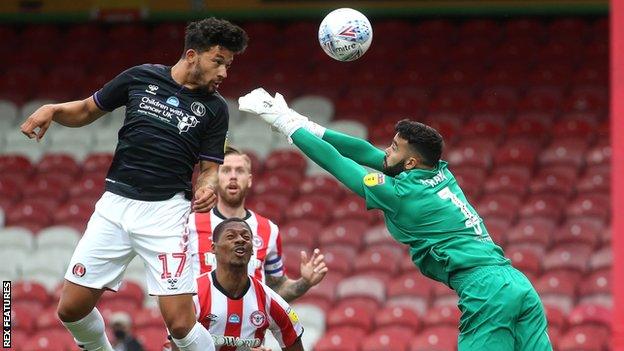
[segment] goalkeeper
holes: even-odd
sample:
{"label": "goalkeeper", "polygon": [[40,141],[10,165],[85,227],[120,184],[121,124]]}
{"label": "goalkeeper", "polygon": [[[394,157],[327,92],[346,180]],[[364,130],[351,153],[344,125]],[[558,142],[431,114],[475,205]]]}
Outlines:
{"label": "goalkeeper", "polygon": [[[553,350],[547,334],[547,324],[542,304],[538,295],[527,278],[512,266],[500,247],[492,241],[481,218],[467,201],[445,161],[440,160],[443,144],[442,136],[434,129],[421,123],[409,120],[401,120],[395,125],[396,133],[390,146],[383,151],[376,148],[366,141],[324,128],[289,108],[281,95],[271,96],[260,87],[239,99],[239,110],[257,114],[274,128],[291,139],[299,149],[358,195],[365,198],[368,209],[374,208],[383,210],[387,228],[395,240],[408,246],[412,260],[424,275],[447,285],[457,292],[459,299],[458,306],[462,314],[459,327],[458,349],[462,351],[473,350],[529,350],[534,351]],[[369,174],[364,165],[376,170]]]}

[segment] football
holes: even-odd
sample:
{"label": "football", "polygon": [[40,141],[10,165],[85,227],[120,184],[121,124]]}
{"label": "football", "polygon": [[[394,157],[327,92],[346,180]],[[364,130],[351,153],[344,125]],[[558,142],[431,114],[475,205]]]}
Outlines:
{"label": "football", "polygon": [[367,51],[371,44],[373,35],[372,27],[368,19],[359,11],[349,8],[341,8],[332,11],[323,19],[319,27],[318,37],[320,45],[326,54],[339,61],[352,61],[357,59],[363,55]]}

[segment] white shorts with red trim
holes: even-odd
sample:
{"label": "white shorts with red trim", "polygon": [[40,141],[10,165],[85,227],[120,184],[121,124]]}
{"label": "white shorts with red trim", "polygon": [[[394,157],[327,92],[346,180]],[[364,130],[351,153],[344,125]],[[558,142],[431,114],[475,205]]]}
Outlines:
{"label": "white shorts with red trim", "polygon": [[125,270],[132,259],[138,255],[145,265],[147,288],[149,295],[170,295],[193,293],[197,290],[188,249],[187,221],[190,210],[190,202],[180,193],[170,199],[162,201],[143,201],[126,198],[106,191],[95,206],[95,210],[89,221],[84,235],[76,247],[65,276],[67,280],[79,285],[97,289],[108,289],[116,291],[119,287]]}

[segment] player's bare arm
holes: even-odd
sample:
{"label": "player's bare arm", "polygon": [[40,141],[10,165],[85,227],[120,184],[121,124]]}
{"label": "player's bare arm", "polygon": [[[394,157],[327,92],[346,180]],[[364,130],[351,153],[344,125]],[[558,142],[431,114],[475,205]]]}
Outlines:
{"label": "player's bare arm", "polygon": [[20,127],[21,132],[31,139],[35,138],[39,140],[44,136],[52,121],[54,121],[68,127],[80,127],[89,124],[105,114],[106,112],[99,109],[95,103],[93,97],[86,98],[88,99],[56,104],[48,104],[44,105],[31,114]]}
{"label": "player's bare arm", "polygon": [[275,277],[267,274],[266,281],[268,286],[288,302],[290,302],[300,297],[308,291],[312,287],[320,283],[328,271],[324,258],[319,249],[315,249],[310,259],[305,251],[301,251],[301,261],[300,270],[301,278],[296,280],[288,278],[287,276]]}
{"label": "player's bare arm", "polygon": [[216,205],[217,198],[215,190],[217,186],[218,178],[217,176],[218,164],[214,162],[202,160],[200,163],[200,172],[197,178],[194,198],[193,211],[198,212],[206,212],[212,209]]}

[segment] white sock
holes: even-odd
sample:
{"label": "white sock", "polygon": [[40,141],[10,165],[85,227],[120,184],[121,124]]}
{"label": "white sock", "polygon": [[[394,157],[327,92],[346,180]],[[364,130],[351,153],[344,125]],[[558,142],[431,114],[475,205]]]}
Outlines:
{"label": "white sock", "polygon": [[103,317],[95,307],[86,317],[74,322],[63,322],[64,326],[70,331],[79,347],[83,350],[88,351],[114,351],[105,333],[105,327]]}
{"label": "white sock", "polygon": [[188,334],[184,338],[180,339],[172,338],[173,342],[177,345],[180,351],[214,351],[215,347],[213,339],[208,330],[203,327],[200,323],[196,323]]}

